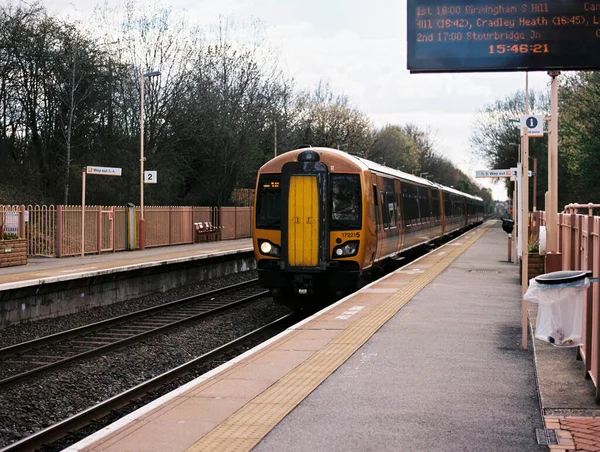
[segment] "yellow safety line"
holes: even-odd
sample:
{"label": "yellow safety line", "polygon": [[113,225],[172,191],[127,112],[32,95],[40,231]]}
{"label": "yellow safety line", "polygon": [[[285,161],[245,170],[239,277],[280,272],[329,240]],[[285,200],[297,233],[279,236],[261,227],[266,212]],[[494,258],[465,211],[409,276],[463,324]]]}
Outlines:
{"label": "yellow safety line", "polygon": [[211,451],[250,451],[281,420],[340,366],[382,326],[419,292],[424,288],[480,237],[492,224],[486,223],[461,245],[457,247],[397,292],[389,297],[370,313],[343,332],[328,344],[312,356],[243,407],[189,448],[186,452]]}

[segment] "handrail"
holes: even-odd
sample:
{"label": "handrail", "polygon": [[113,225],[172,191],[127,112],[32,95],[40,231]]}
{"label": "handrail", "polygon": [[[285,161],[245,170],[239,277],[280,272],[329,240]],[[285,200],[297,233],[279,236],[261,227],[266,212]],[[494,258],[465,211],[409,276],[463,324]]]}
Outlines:
{"label": "handrail", "polygon": [[576,213],[575,211],[579,209],[588,209],[588,214],[589,216],[593,216],[593,209],[600,209],[600,204],[589,203],[587,204],[572,203],[565,205],[564,210],[565,213]]}

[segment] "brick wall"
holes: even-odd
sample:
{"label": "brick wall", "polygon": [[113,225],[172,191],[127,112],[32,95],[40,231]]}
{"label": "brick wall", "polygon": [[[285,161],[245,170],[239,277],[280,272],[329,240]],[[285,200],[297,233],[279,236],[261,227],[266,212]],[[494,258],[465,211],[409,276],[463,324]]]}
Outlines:
{"label": "brick wall", "polygon": [[4,267],[27,264],[27,245],[25,239],[18,239],[16,240],[0,240],[0,268]]}

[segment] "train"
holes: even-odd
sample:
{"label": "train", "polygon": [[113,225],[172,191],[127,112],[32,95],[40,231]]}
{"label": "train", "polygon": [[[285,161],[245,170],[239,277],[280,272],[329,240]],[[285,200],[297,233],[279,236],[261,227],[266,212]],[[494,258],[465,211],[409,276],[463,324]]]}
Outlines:
{"label": "train", "polygon": [[305,295],[336,294],[349,293],[363,286],[386,264],[402,259],[407,251],[433,242],[445,236],[481,223],[484,218],[483,199],[414,175],[403,172],[346,152],[324,147],[303,147],[279,155],[264,164],[257,173],[252,225],[252,240],[260,286],[269,290],[275,302],[297,306]]}

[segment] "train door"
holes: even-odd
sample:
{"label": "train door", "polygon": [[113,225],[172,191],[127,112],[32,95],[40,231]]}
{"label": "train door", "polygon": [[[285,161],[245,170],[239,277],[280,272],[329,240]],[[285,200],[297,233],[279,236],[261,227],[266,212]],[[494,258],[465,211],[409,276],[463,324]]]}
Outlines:
{"label": "train door", "polygon": [[319,249],[319,218],[317,180],[316,175],[293,175],[290,180],[288,203],[288,261],[291,266],[314,266],[318,265]]}
{"label": "train door", "polygon": [[403,216],[404,214],[402,210],[402,201],[401,182],[396,180],[394,184],[394,195],[396,204],[397,214],[397,220],[398,236],[397,249],[399,253],[404,247],[405,228]]}
{"label": "train door", "polygon": [[281,270],[295,272],[315,272],[325,270],[329,256],[328,209],[328,170],[326,165],[319,161],[318,154],[308,152],[304,158],[302,153],[296,162],[289,162],[283,165],[281,176],[281,194],[283,202],[281,204],[281,241],[282,245]]}
{"label": "train door", "polygon": [[379,192],[377,186],[377,176],[373,174],[372,177],[372,190],[375,219],[376,229],[375,227],[376,235],[376,251],[375,255],[377,259],[381,254],[381,250],[383,238],[383,234],[380,207],[379,196]]}

